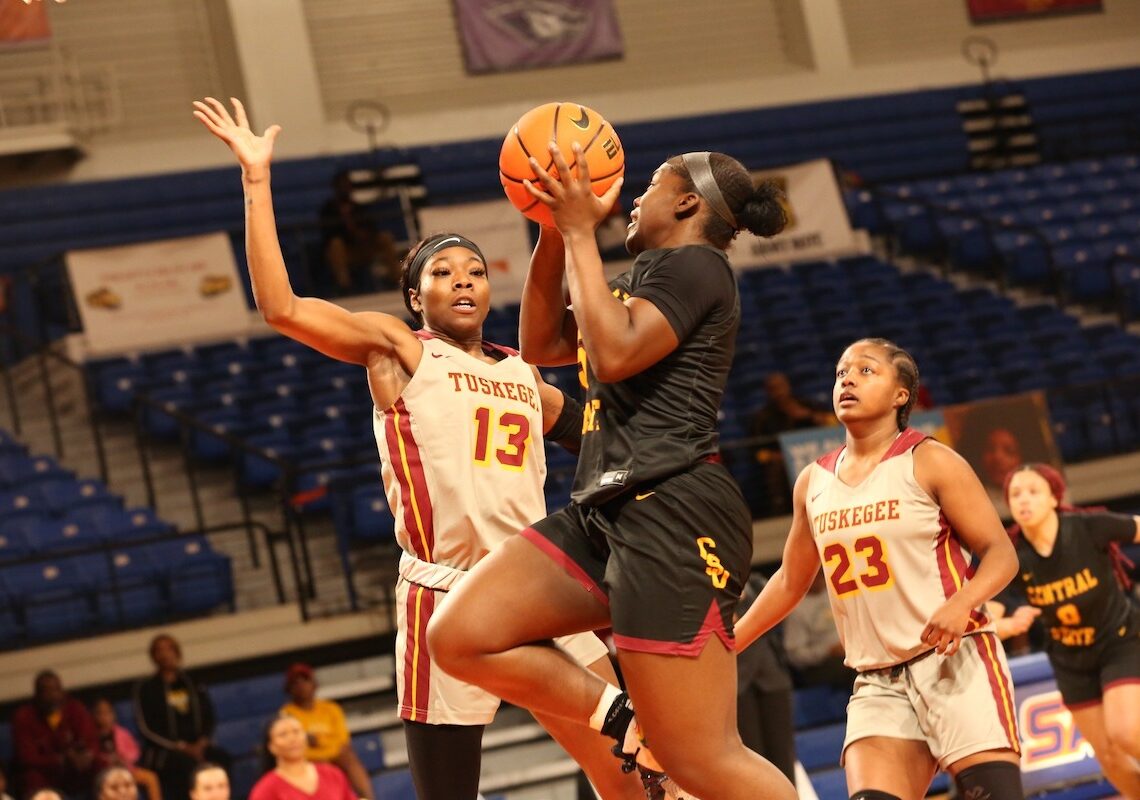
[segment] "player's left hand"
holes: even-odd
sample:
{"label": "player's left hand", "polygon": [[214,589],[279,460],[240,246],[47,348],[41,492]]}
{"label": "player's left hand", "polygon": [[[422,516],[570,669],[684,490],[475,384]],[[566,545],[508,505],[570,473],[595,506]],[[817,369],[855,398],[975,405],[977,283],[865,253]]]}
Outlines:
{"label": "player's left hand", "polygon": [[951,597],[930,616],[921,636],[922,642],[935,648],[938,654],[950,656],[957,652],[969,621],[971,608],[962,608],[956,597]]}
{"label": "player's left hand", "polygon": [[531,195],[551,208],[553,218],[559,231],[566,233],[577,231],[593,232],[609,214],[619,194],[624,179],[619,178],[600,197],[592,191],[588,162],[583,156],[581,144],[574,141],[573,152],[578,175],[573,175],[573,165],[569,164],[556,143],[550,142],[549,149],[558,173],[557,179],[543,170],[535,158],[531,157],[530,164],[538,182],[524,181],[524,186]]}

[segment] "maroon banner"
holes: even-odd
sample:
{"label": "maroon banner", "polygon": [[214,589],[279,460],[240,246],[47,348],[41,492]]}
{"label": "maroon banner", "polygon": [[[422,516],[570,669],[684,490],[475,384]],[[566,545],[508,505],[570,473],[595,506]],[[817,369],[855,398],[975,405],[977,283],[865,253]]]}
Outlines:
{"label": "maroon banner", "polygon": [[972,22],[1007,21],[1021,19],[1036,18],[1049,15],[1084,12],[1103,12],[1103,0],[966,0]]}
{"label": "maroon banner", "polygon": [[0,0],[0,46],[32,42],[43,42],[51,38],[51,34],[46,9],[41,2],[26,3],[21,0]]}
{"label": "maroon banner", "polygon": [[473,74],[578,63],[621,57],[623,51],[620,28],[612,0],[454,0],[467,71]]}

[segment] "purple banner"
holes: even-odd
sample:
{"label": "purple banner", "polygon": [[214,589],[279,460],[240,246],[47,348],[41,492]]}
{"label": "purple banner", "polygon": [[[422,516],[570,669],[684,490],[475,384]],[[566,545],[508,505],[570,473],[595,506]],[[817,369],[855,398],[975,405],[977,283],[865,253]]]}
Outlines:
{"label": "purple banner", "polygon": [[623,51],[621,34],[613,0],[454,0],[467,69],[471,74],[579,63],[621,57]]}

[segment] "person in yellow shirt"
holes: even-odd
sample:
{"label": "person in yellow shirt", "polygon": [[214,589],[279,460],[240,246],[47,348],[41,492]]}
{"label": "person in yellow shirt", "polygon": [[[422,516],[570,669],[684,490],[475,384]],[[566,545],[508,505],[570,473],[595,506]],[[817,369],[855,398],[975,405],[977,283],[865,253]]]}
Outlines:
{"label": "person in yellow shirt", "polygon": [[287,669],[284,688],[291,700],[280,709],[281,714],[293,717],[300,721],[307,735],[308,743],[305,753],[307,760],[334,764],[344,772],[358,796],[367,800],[374,800],[374,794],[368,774],[352,747],[350,735],[342,708],[334,701],[321,699],[316,696],[317,684],[312,667],[302,663],[294,663]]}

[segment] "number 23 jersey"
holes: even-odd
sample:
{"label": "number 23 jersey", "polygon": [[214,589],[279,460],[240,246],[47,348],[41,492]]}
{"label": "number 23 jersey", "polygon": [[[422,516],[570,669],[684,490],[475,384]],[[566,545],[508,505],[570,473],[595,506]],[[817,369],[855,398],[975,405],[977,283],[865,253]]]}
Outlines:
{"label": "number 23 jersey", "polygon": [[405,552],[421,561],[468,570],[493,547],[546,514],[543,485],[547,474],[543,444],[541,403],[533,371],[516,352],[484,343],[484,350],[505,355],[495,364],[484,362],[439,339],[420,333],[425,348],[419,366],[399,397],[389,408],[374,410],[374,426],[387,498],[395,520],[396,539]]}
{"label": "number 23 jersey", "polygon": [[[930,615],[971,578],[970,558],[938,505],[914,479],[914,448],[928,437],[915,429],[904,430],[874,469],[858,486],[849,486],[836,476],[842,447],[817,460],[810,468],[805,508],[826,577],[830,603],[849,666],[859,671],[880,669],[905,662],[931,649],[920,637]],[[973,611],[965,633],[992,629],[992,624],[980,609]]]}

